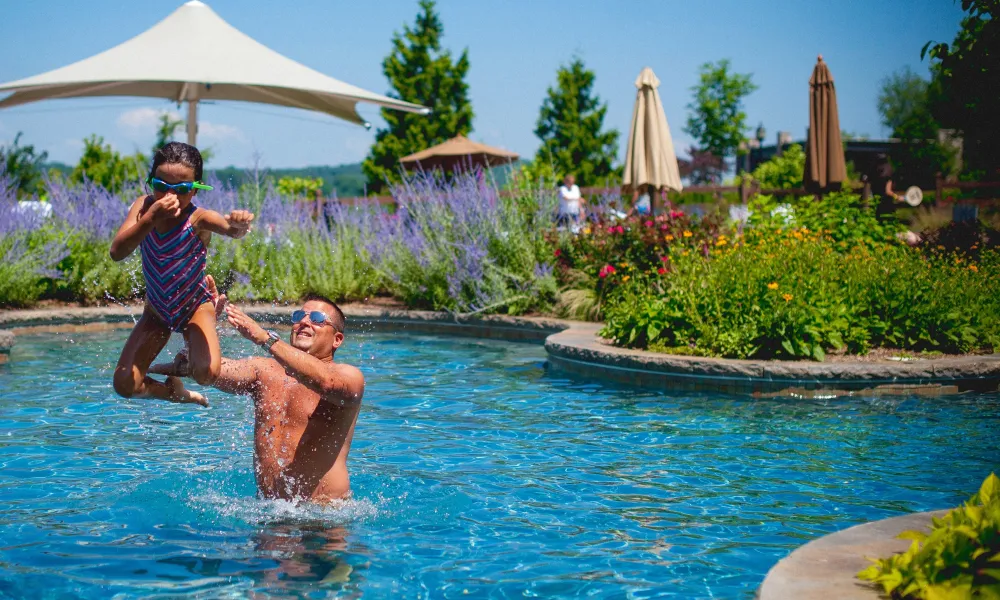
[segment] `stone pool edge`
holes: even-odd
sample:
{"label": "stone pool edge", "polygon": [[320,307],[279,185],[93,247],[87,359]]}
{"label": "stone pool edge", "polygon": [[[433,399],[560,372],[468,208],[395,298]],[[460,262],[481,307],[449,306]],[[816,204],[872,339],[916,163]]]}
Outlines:
{"label": "stone pool edge", "polygon": [[757,600],[806,600],[834,598],[841,600],[874,600],[884,597],[878,588],[856,578],[856,574],[871,564],[868,558],[885,558],[904,551],[910,546],[911,541],[896,539],[897,534],[907,530],[918,530],[929,532],[932,517],[942,517],[949,509],[911,514],[860,524],[816,539],[800,546],[770,569],[757,591]]}
{"label": "stone pool edge", "polygon": [[[766,397],[773,396],[827,397],[860,394],[873,395],[939,395],[973,391],[996,391],[1000,386],[1000,355],[914,360],[909,362],[821,363],[802,361],[758,361],[676,356],[611,346],[597,336],[602,324],[543,317],[517,317],[498,315],[474,316],[349,304],[342,307],[352,326],[368,331],[443,334],[545,344],[550,368],[579,376],[656,389],[718,392]],[[77,331],[103,326],[130,326],[142,309],[136,306],[0,311],[0,332]],[[296,308],[267,306],[246,306],[247,313],[259,320],[278,324]],[[5,358],[0,350],[0,363]]]}

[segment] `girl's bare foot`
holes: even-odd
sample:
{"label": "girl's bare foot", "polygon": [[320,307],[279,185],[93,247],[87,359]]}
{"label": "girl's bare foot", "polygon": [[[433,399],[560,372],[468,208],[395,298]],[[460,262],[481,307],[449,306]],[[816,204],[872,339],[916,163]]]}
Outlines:
{"label": "girl's bare foot", "polygon": [[181,379],[174,376],[168,376],[164,384],[171,390],[171,396],[170,401],[180,403],[194,403],[205,407],[209,406],[207,399],[200,393],[185,389]]}

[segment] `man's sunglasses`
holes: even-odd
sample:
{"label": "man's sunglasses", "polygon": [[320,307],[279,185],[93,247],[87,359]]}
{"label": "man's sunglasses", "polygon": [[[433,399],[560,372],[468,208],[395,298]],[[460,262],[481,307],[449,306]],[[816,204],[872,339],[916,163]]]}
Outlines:
{"label": "man's sunglasses", "polygon": [[198,182],[182,182],[175,184],[170,184],[154,177],[147,179],[147,183],[156,191],[161,192],[166,192],[173,191],[180,195],[185,195],[189,193],[194,189],[211,191],[214,187]]}
{"label": "man's sunglasses", "polygon": [[318,311],[311,311],[307,312],[303,310],[297,310],[292,313],[292,321],[294,325],[300,322],[308,315],[311,323],[318,325],[331,322],[329,318],[325,313]]}

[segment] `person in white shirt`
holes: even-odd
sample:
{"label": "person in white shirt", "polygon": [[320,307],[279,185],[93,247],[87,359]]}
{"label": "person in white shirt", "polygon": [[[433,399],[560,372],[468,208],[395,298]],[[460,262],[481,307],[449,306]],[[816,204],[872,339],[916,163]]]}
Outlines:
{"label": "person in white shirt", "polygon": [[559,189],[559,210],[558,221],[560,225],[577,225],[582,221],[583,211],[586,202],[582,197],[579,187],[575,183],[575,177],[571,174],[567,174],[563,180],[563,184]]}

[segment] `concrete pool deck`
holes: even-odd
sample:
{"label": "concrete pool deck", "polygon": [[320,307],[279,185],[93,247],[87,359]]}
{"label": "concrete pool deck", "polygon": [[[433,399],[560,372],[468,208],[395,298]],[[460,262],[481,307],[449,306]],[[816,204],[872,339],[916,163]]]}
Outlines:
{"label": "concrete pool deck", "polygon": [[798,548],[775,565],[768,573],[757,592],[757,600],[815,600],[835,598],[839,600],[873,600],[886,597],[878,592],[882,589],[856,578],[856,574],[870,565],[869,558],[884,558],[906,551],[912,542],[895,538],[900,533],[907,530],[930,531],[931,517],[942,517],[948,510],[930,512],[917,513],[861,524],[814,540]]}
{"label": "concrete pool deck", "polygon": [[[579,376],[662,390],[705,391],[757,396],[828,397],[851,395],[939,395],[975,391],[997,391],[1000,386],[1000,354],[941,358],[919,358],[907,361],[839,362],[737,360],[679,356],[615,347],[598,337],[601,324],[540,317],[466,316],[443,312],[403,310],[378,306],[350,304],[342,307],[353,328],[363,331],[387,331],[466,336],[545,344],[551,369]],[[141,305],[124,306],[0,311],[0,333],[59,332],[83,331],[111,327],[131,327],[141,312]],[[296,307],[246,306],[247,313],[259,320],[275,323],[285,320]],[[0,336],[0,363],[13,345]]]}

